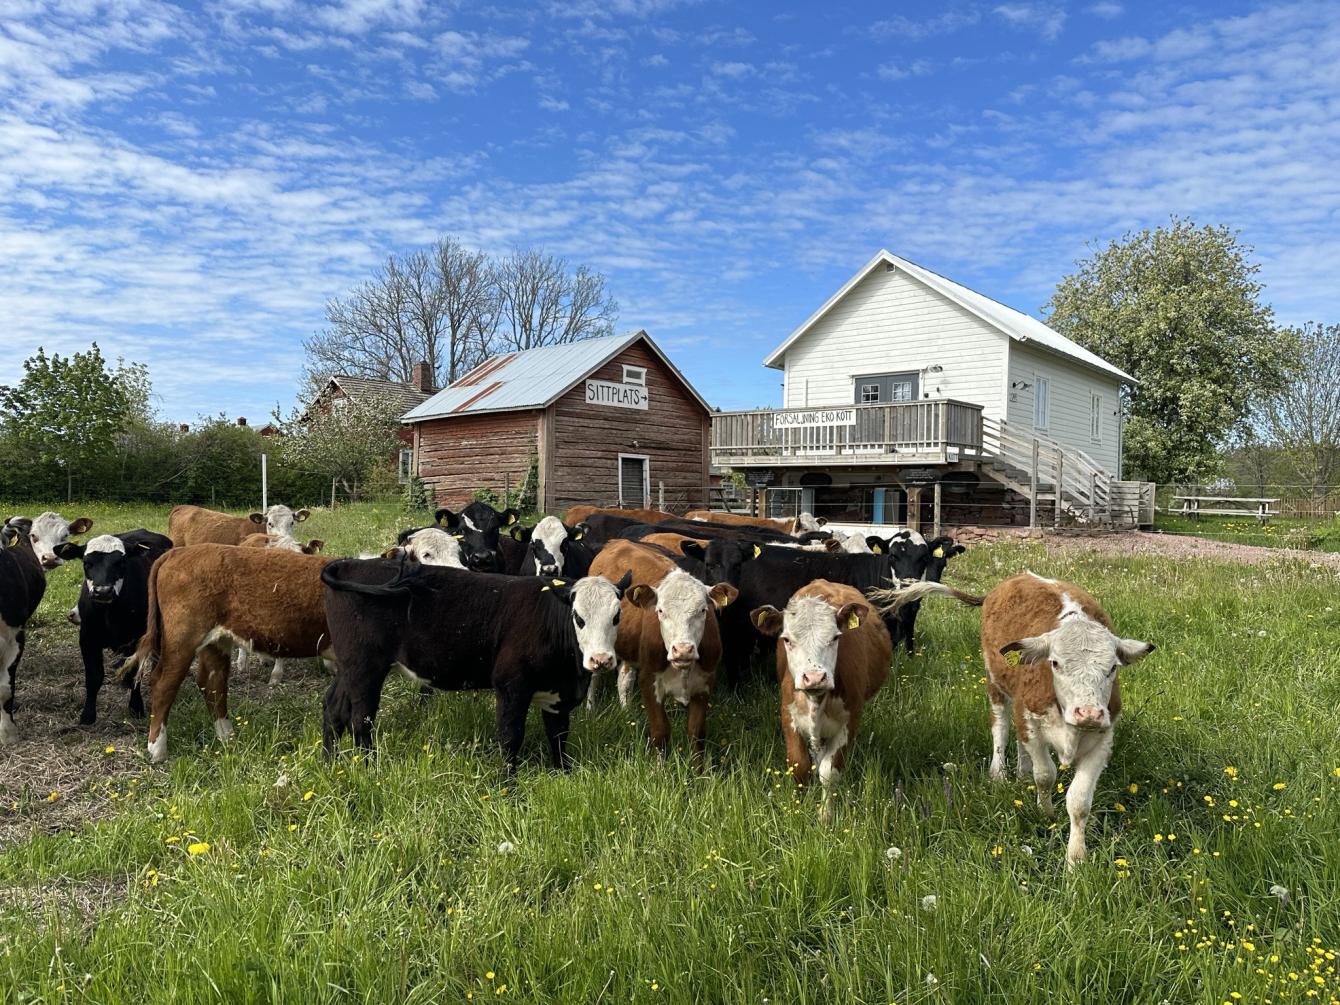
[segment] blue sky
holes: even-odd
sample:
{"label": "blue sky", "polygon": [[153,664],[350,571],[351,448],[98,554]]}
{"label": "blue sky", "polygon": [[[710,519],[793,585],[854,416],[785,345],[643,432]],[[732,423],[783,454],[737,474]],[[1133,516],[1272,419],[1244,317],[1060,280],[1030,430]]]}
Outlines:
{"label": "blue sky", "polygon": [[108,355],[147,362],[166,418],[224,411],[258,418],[293,402],[302,363],[301,338],[320,326],[324,302],[359,281],[385,256],[448,233],[493,252],[534,244],[605,271],[621,307],[620,328],[646,327],[710,400],[727,408],[776,404],[781,376],[760,360],[882,246],[1033,314],[1087,246],[1178,214],[1239,228],[1262,262],[1268,297],[1282,321],[1340,320],[1340,4],[1009,0],[1005,2],[729,5],[668,0],[576,0],[499,6],[402,0],[226,0],[188,7],[149,0],[0,0],[0,383],[39,345],[66,353],[97,339]]}

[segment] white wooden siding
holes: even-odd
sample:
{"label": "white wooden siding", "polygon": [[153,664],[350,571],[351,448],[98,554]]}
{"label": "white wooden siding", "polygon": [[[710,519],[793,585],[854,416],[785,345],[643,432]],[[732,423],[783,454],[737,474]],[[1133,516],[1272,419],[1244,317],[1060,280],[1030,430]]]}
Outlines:
{"label": "white wooden siding", "polygon": [[859,283],[785,353],[785,408],[849,405],[854,403],[853,376],[923,369],[936,364],[944,367],[942,374],[921,373],[921,398],[953,398],[983,405],[986,417],[1001,418],[1007,336],[900,272],[889,272],[880,268]]}
{"label": "white wooden siding", "polygon": [[[1027,389],[1007,387],[1009,400],[1006,420],[1016,432],[1025,435],[1034,428],[1035,394],[1038,375],[1048,380],[1049,402],[1049,425],[1044,434],[1065,446],[1081,450],[1118,478],[1118,382],[1052,353],[1012,341],[1009,347],[1009,384],[1029,384]],[[1091,400],[1096,394],[1102,398],[1100,441],[1095,443],[1091,436]]]}

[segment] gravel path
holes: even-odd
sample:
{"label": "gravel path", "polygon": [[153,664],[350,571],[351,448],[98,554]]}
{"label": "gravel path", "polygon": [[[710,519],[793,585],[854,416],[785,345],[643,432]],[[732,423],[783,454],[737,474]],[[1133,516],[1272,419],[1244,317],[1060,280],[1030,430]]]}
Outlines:
{"label": "gravel path", "polygon": [[1062,536],[1046,538],[1049,548],[1061,550],[1078,550],[1121,557],[1147,555],[1169,558],[1196,558],[1258,565],[1281,561],[1298,561],[1340,569],[1340,553],[1253,546],[1186,535],[1139,532],[1125,532],[1090,536]]}

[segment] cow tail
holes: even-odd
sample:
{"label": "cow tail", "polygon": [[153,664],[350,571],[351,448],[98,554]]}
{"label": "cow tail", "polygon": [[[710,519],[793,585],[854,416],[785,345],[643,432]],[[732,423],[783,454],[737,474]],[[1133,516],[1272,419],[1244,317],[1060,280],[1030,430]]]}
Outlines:
{"label": "cow tail", "polygon": [[161,613],[157,596],[157,580],[160,568],[171,552],[161,555],[151,566],[148,577],[146,629],[135,651],[118,669],[117,680],[124,681],[130,674],[136,673],[136,684],[146,681],[152,673],[157,661],[161,645],[162,625]]}
{"label": "cow tail", "polygon": [[918,581],[908,585],[868,591],[866,596],[874,602],[878,610],[884,614],[894,614],[904,607],[932,595],[949,596],[968,606],[981,607],[985,597],[966,593],[941,583],[925,581]]}

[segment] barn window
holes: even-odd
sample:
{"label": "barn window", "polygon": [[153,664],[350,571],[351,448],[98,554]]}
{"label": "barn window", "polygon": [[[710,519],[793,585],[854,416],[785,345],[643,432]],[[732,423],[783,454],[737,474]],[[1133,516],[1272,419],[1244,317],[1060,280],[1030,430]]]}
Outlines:
{"label": "barn window", "polygon": [[410,447],[399,450],[398,463],[398,483],[405,484],[411,480],[413,473],[413,451]]}
{"label": "barn window", "polygon": [[627,365],[623,365],[623,383],[644,386],[646,385],[646,368]]}
{"label": "barn window", "polygon": [[1096,443],[1101,442],[1101,423],[1102,397],[1099,395],[1091,395],[1091,440]]}
{"label": "barn window", "polygon": [[872,403],[876,403],[881,399],[879,394],[880,388],[879,384],[862,384],[861,389],[860,400],[862,404]]}
{"label": "barn window", "polygon": [[1034,428],[1045,431],[1049,425],[1049,384],[1048,379],[1034,374],[1035,393],[1034,403],[1035,407]]}

